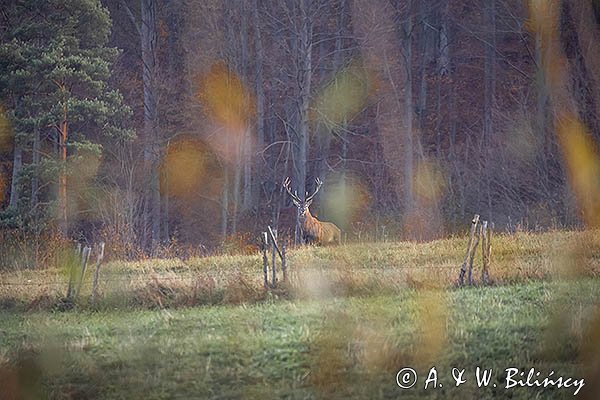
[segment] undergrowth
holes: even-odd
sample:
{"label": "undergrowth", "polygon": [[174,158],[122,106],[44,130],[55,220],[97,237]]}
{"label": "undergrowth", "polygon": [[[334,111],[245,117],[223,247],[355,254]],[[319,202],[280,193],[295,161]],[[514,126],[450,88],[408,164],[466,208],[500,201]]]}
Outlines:
{"label": "undergrowth", "polygon": [[[100,267],[98,293],[95,302],[91,301],[92,279],[94,264],[90,263],[79,296],[72,305],[79,309],[147,308],[168,308],[201,305],[255,303],[270,298],[297,298],[301,299],[398,293],[406,289],[445,288],[454,286],[465,255],[466,237],[456,237],[426,243],[404,242],[356,243],[332,247],[305,247],[288,250],[288,282],[279,282],[277,289],[265,289],[263,284],[262,254],[197,257],[186,259],[176,258],[150,259],[132,262],[112,261]],[[600,233],[596,231],[556,231],[541,234],[523,233],[494,236],[492,244],[491,279],[495,285],[578,276],[596,277],[600,271]],[[67,289],[68,281],[67,265],[46,268],[5,271],[0,274],[0,308],[16,310],[42,310],[61,309]],[[477,285],[481,272],[481,251],[475,256],[473,276]]]}

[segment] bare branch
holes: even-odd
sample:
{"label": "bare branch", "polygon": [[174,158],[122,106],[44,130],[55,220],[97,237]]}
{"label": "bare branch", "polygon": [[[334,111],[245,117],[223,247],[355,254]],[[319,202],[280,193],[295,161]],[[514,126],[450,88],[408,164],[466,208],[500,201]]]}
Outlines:
{"label": "bare branch", "polygon": [[132,24],[136,30],[136,31],[140,37],[142,36],[140,26],[139,26],[135,17],[130,8],[127,4],[125,0],[121,0],[121,3],[125,10]]}

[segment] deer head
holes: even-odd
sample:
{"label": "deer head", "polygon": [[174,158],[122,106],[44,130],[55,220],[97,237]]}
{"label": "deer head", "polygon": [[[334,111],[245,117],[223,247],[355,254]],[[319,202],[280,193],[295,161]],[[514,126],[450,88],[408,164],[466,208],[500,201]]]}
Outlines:
{"label": "deer head", "polygon": [[323,184],[319,178],[315,178],[316,186],[315,191],[310,195],[306,191],[304,200],[299,197],[296,191],[292,192],[290,185],[290,178],[288,177],[284,180],[283,185],[292,200],[298,211],[298,221],[302,229],[303,243],[312,243],[322,245],[337,244],[341,243],[341,231],[336,225],[330,222],[323,222],[314,217],[310,213],[309,208],[315,196]]}
{"label": "deer head", "polygon": [[287,192],[290,196],[294,204],[298,209],[298,212],[302,219],[306,219],[310,214],[309,208],[315,196],[321,187],[323,183],[318,177],[315,179],[316,185],[316,189],[310,196],[308,192],[305,192],[305,197],[303,201],[298,195],[296,190],[292,194],[292,190],[290,188],[290,178],[288,177],[284,180],[283,185]]}

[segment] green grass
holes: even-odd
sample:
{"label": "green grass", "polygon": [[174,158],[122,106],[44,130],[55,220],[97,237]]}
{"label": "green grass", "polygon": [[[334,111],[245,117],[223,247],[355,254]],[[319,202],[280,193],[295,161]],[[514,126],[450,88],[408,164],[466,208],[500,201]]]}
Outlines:
{"label": "green grass", "polygon": [[[463,236],[426,243],[400,242],[350,244],[337,247],[314,248],[310,247],[288,251],[290,281],[284,291],[285,297],[309,299],[326,295],[356,295],[363,296],[386,293],[397,293],[408,288],[437,287],[451,287],[458,276],[459,267],[463,262],[467,239]],[[135,262],[110,261],[100,268],[99,298],[93,308],[98,309],[129,308],[157,308],[202,305],[251,303],[266,300],[262,284],[262,259],[260,254],[250,255],[231,255],[196,258],[184,261],[179,259],[151,259]],[[570,232],[556,231],[541,234],[521,233],[513,235],[499,234],[492,239],[492,252],[491,277],[496,284],[519,283],[542,279],[547,280],[572,274],[580,276],[597,277],[600,273],[600,231]],[[17,270],[0,272],[0,308],[18,310],[53,310],[66,294],[68,278],[65,263],[58,263],[43,270]],[[85,277],[78,308],[90,308],[89,302],[93,264]],[[481,250],[475,256],[474,278],[480,277]]]}
{"label": "green grass", "polygon": [[[495,286],[455,289],[453,284],[464,256],[465,238],[454,238],[427,243],[367,243],[328,248],[306,248],[289,251],[290,283],[281,289],[268,294],[262,287],[262,269],[260,255],[197,258],[189,260],[148,260],[132,263],[113,261],[101,267],[101,293],[96,305],[89,304],[89,275],[78,303],[70,311],[57,311],[67,283],[62,264],[41,271],[17,270],[0,272],[0,399],[151,399],[238,398],[251,399],[422,398],[572,398],[574,389],[503,388],[505,368],[538,369],[544,378],[552,369],[558,375],[587,379],[584,391],[594,394],[600,377],[600,237],[599,231],[533,234],[499,235],[493,241],[491,273]],[[417,388],[402,390],[395,383],[396,372],[407,365],[418,370],[420,378]],[[476,366],[495,370],[492,386],[477,389],[473,379]],[[435,365],[443,388],[423,390],[426,373]],[[451,374],[452,367],[466,368],[467,383],[455,389]]]}
{"label": "green grass", "polygon": [[[502,371],[509,367],[527,368],[534,367],[546,374],[552,369],[561,374],[581,378],[587,373],[583,349],[593,348],[597,357],[600,343],[589,341],[592,318],[599,318],[600,283],[595,278],[559,283],[541,282],[500,287],[442,291],[408,290],[397,295],[326,299],[318,301],[270,302],[248,306],[227,306],[184,308],[173,310],[118,310],[114,311],[19,314],[0,312],[0,358],[5,362],[0,377],[0,387],[10,387],[6,380],[29,377],[27,388],[36,392],[35,398],[167,399],[172,398],[396,398],[401,397],[459,398],[488,398],[493,394],[505,398],[570,398],[573,391],[526,388],[505,390],[501,374],[496,375],[497,388],[476,388],[472,381],[453,389],[450,372],[452,367],[466,368],[470,379],[476,366]],[[395,385],[395,373],[404,366],[416,367],[422,378],[431,366],[436,366],[444,388],[425,391],[421,387],[403,391]]]}

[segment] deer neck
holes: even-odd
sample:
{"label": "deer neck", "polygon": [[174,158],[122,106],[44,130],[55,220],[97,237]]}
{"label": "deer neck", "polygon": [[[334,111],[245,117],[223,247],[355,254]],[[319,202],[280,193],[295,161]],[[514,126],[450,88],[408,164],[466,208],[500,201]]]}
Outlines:
{"label": "deer neck", "polygon": [[300,219],[303,224],[310,223],[314,218],[311,214],[309,209],[308,207],[303,211],[301,211],[300,215]]}

